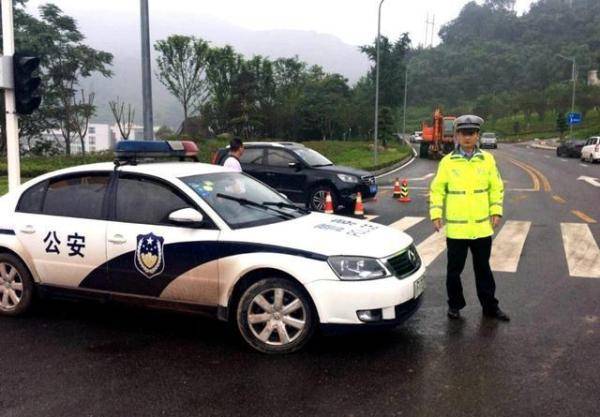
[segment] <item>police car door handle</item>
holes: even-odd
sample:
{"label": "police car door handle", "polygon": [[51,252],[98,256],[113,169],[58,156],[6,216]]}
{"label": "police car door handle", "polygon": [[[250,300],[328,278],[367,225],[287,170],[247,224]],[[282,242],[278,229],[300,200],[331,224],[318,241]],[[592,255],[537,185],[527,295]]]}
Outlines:
{"label": "police car door handle", "polygon": [[115,235],[112,238],[108,239],[109,242],[115,244],[122,244],[126,243],[127,240],[121,235],[119,234]]}
{"label": "police car door handle", "polygon": [[23,233],[27,234],[31,234],[35,233],[35,230],[33,226],[31,225],[27,225],[22,228],[19,230]]}

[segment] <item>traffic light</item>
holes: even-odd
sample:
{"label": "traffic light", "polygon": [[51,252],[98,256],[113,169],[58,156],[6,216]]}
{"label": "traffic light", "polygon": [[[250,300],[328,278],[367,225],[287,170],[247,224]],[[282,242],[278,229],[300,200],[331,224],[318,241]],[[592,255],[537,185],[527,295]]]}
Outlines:
{"label": "traffic light", "polygon": [[33,56],[27,56],[23,54],[15,53],[13,58],[14,84],[16,108],[17,114],[24,115],[29,115],[39,107],[41,103],[41,96],[39,90],[41,79],[37,74],[40,64],[40,58]]}

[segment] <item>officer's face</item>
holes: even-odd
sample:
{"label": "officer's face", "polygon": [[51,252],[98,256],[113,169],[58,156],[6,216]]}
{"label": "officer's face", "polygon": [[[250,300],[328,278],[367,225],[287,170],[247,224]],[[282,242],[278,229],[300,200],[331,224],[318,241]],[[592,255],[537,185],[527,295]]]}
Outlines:
{"label": "officer's face", "polygon": [[457,136],[459,143],[462,148],[466,150],[470,150],[474,148],[479,138],[479,131],[475,129],[462,129],[457,131]]}

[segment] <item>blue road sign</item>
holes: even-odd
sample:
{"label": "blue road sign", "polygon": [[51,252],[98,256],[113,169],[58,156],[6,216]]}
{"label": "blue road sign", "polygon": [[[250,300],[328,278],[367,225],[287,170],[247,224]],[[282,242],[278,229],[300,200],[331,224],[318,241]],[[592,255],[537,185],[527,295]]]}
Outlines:
{"label": "blue road sign", "polygon": [[567,124],[570,125],[580,124],[582,120],[582,114],[580,113],[575,112],[571,112],[567,114]]}

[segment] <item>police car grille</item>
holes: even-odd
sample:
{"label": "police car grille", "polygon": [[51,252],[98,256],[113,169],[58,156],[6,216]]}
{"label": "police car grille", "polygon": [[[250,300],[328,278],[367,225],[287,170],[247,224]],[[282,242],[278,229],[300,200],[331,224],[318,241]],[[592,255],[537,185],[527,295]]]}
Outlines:
{"label": "police car grille", "polygon": [[[419,256],[413,244],[413,246],[407,250],[399,254],[392,257],[387,260],[388,265],[395,276],[399,278],[404,278],[411,274],[419,269],[421,265],[421,261]],[[415,255],[415,259],[413,263],[409,257],[409,250],[412,250]]]}

